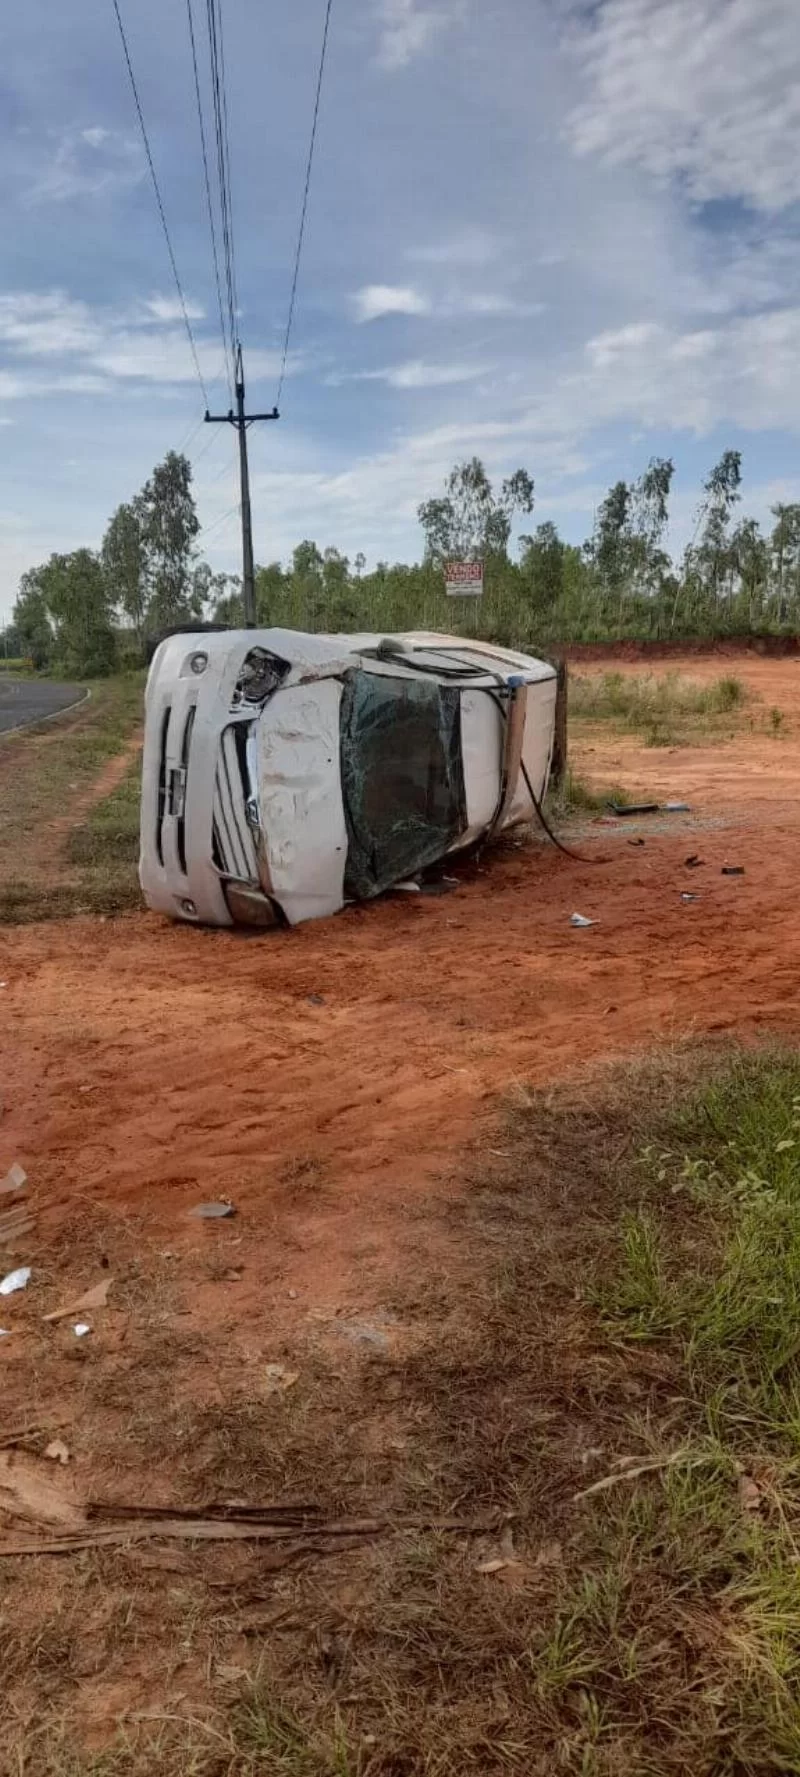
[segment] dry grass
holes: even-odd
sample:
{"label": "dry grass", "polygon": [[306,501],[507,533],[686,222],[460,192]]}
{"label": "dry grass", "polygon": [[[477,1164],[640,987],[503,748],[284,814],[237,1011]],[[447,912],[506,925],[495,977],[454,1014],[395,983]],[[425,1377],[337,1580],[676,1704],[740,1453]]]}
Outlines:
{"label": "dry grass", "polygon": [[674,671],[663,674],[628,675],[614,671],[598,675],[573,675],[570,679],[570,718],[605,723],[621,731],[639,734],[648,746],[665,746],[705,742],[729,732],[749,696],[741,680],[732,675],[722,676],[709,685],[695,684]]}
{"label": "dry grass", "polygon": [[[796,1579],[800,1521],[798,1325],[800,1194],[795,1193],[800,1061],[795,1055],[717,1053],[678,1054],[515,1109],[492,1167],[476,1150],[463,1192],[445,1204],[454,1263],[396,1303],[416,1336],[388,1352],[330,1355],[308,1330],[281,1356],[301,1377],[285,1396],[263,1393],[258,1352],[248,1360],[229,1332],[202,1342],[180,1333],[181,1294],[168,1259],[143,1254],[143,1229],[101,1230],[131,1330],[109,1356],[90,1353],[77,1369],[76,1460],[94,1463],[108,1498],[315,1500],[330,1514],[414,1514],[420,1523],[367,1546],[277,1566],[274,1550],[156,1545],[41,1564],[4,1562],[0,1638],[7,1701],[0,1736],[1,1768],[30,1777],[264,1777],[552,1777],[756,1777],[800,1771],[800,1612]],[[28,1394],[41,1413],[63,1404],[63,1366],[56,1398],[32,1355]],[[491,1535],[447,1535],[435,1523],[453,1512],[466,1521],[497,1515]]]}
{"label": "dry grass", "polygon": [[142,718],[143,675],[136,673],[96,682],[89,703],[48,725],[3,736],[0,740],[0,820],[5,835],[0,877],[0,924],[67,916],[78,911],[113,914],[140,902],[136,873],[139,766],[134,759],[123,782],[97,806],[92,806],[92,789],[104,767],[127,750]]}

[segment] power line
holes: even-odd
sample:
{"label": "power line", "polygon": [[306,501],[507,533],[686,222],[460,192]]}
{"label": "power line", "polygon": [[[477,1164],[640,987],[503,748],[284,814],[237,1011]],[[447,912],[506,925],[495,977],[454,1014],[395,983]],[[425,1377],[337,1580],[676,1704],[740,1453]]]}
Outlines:
{"label": "power line", "polygon": [[205,537],[214,532],[222,526],[224,522],[231,518],[234,514],[238,514],[240,510],[240,504],[238,501],[226,511],[199,532],[195,540],[199,542],[200,538]]}
{"label": "power line", "polygon": [[323,34],[307,163],[288,315],[276,401],[279,406],[285,376],[290,338],[292,329],[298,280],[315,146],[332,5],[332,0],[327,0]]}
{"label": "power line", "polygon": [[220,212],[227,295],[229,329],[232,352],[237,341],[236,296],[232,209],[230,187],[230,160],[227,133],[227,110],[224,94],[224,59],[221,40],[221,17],[218,0],[206,0],[206,6],[218,179],[220,198]]}
{"label": "power line", "polygon": [[149,141],[118,0],[112,0],[133,95],[157,204],[191,352],[204,400],[208,407],[208,397],[200,365],[195,341],[179,276]]}
{"label": "power line", "polygon": [[192,0],[187,0],[187,9],[196,99],[200,132],[206,196],[211,236],[214,270],[221,331],[227,378],[232,399],[231,369],[233,358],[233,341],[229,342],[231,365],[228,364],[228,347],[226,335],[215,222],[212,198],[199,75],[192,5]]}

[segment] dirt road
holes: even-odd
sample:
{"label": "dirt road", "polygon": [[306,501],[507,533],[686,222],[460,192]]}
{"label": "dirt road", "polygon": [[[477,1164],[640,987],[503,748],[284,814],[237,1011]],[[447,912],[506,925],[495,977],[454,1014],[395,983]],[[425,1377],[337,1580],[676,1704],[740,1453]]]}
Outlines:
{"label": "dirt road", "polygon": [[[471,1139],[502,1145],[497,1113],[523,1082],[555,1080],[579,1065],[694,1031],[800,1030],[798,883],[800,764],[791,723],[800,663],[756,660],[738,668],[765,699],[790,713],[779,738],[745,732],[715,748],[647,749],[628,739],[591,738],[582,764],[598,778],[691,799],[692,817],[676,816],[634,847],[628,826],[589,825],[579,844],[595,862],[578,863],[536,843],[463,869],[459,891],[440,899],[399,897],[285,934],[258,938],[172,927],[144,913],[106,924],[80,921],[4,931],[0,943],[4,1118],[0,1127],[0,1163],[20,1158],[34,1177],[52,1234],[92,1206],[136,1217],[147,1237],[184,1248],[198,1237],[185,1211],[201,1198],[231,1196],[248,1220],[237,1314],[256,1312],[266,1284],[280,1284],[281,1315],[381,1302],[406,1249],[437,1238],[425,1200],[446,1190],[457,1159]],[[598,922],[588,931],[570,928],[573,910]],[[722,876],[727,862],[744,865],[745,876]],[[685,858],[699,851],[704,867],[688,871]],[[692,659],[686,669],[699,677],[707,664]]]}

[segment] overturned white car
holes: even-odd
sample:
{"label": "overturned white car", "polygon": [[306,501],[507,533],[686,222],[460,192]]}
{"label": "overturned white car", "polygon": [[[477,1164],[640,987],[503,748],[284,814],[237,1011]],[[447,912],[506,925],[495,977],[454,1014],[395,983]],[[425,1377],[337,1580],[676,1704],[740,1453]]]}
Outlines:
{"label": "overturned white car", "polygon": [[531,816],[546,791],[553,741],[557,675],[552,665],[490,644],[438,634],[336,636],[269,629],[176,634],[159,645],[147,682],[141,825],[140,879],[148,905],[174,918],[217,925],[290,923],[331,914],[351,900],[364,900],[481,839]]}

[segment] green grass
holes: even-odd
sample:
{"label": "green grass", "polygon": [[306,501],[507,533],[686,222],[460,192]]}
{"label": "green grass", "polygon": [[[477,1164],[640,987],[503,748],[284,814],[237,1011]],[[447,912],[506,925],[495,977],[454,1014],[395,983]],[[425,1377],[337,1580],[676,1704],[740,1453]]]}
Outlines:
{"label": "green grass", "polygon": [[607,813],[610,802],[625,806],[631,799],[629,793],[616,784],[599,789],[595,789],[573,771],[572,767],[568,766],[562,782],[549,796],[548,805],[558,818],[566,819],[586,815]]}
{"label": "green grass", "polygon": [[[120,1371],[87,1373],[71,1440],[77,1461],[122,1462],[128,1492],[152,1473],[176,1498],[314,1498],[334,1515],[383,1505],[392,1516],[497,1518],[497,1528],[477,1539],[426,1526],[277,1575],[253,1552],[228,1577],[195,1548],[174,1584],[113,1554],[59,1568],[58,1612],[51,1610],[49,1574],[9,1563],[0,1634],[8,1692],[39,1700],[24,1729],[11,1713],[0,1725],[0,1761],[30,1777],[288,1777],[796,1777],[800,1770],[800,1054],[688,1049],[526,1100],[489,1153],[481,1132],[458,1193],[449,1188],[437,1210],[437,1259],[420,1262],[390,1301],[408,1334],[389,1355],[367,1354],[352,1368],[299,1334],[297,1389],[267,1409],[233,1374],[216,1401],[191,1391],[198,1344],[160,1316]],[[85,1669],[84,1640],[113,1687],[154,1648],[151,1720],[135,1712],[106,1751],[83,1753],[73,1707]],[[127,1232],[135,1244],[139,1300],[132,1339],[153,1289],[146,1232]],[[101,1235],[116,1277],[126,1276],[111,1220]],[[31,1616],[29,1586],[43,1587],[43,1623]],[[114,1415],[99,1415],[92,1390],[105,1385]],[[500,1549],[513,1564],[506,1572],[482,1571]],[[202,1362],[219,1361],[213,1329]],[[64,1407],[61,1368],[51,1405]]]}
{"label": "green grass", "polygon": [[[138,818],[138,765],[134,762],[122,784],[81,819],[80,808],[88,800],[104,766],[126,750],[142,720],[143,674],[135,673],[93,683],[89,702],[55,722],[0,737],[0,817],[4,838],[0,869],[0,923],[66,916],[79,910],[109,914],[137,904],[135,831]],[[69,811],[77,810],[73,825]]]}
{"label": "green grass", "polygon": [[569,693],[571,718],[607,723],[621,730],[641,735],[649,746],[658,746],[690,741],[720,730],[743,705],[748,695],[741,680],[726,674],[707,686],[692,683],[673,671],[662,675],[628,675],[617,671],[595,676],[571,675]]}

